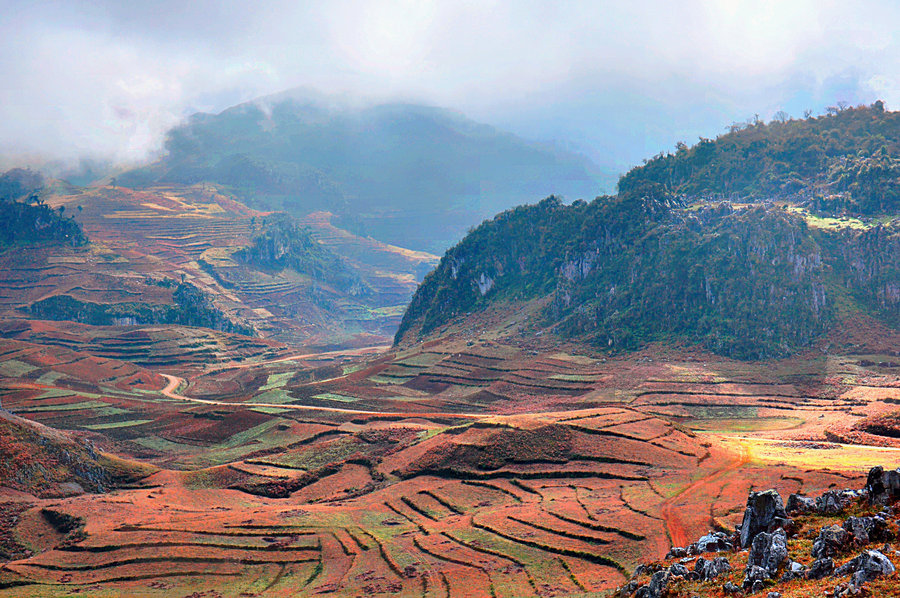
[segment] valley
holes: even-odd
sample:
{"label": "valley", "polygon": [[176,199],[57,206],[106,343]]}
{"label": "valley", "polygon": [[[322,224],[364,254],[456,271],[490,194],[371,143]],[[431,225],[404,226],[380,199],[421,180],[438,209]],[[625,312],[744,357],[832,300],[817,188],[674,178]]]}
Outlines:
{"label": "valley", "polygon": [[[622,178],[618,195],[568,203],[555,196],[507,210],[477,226],[441,257],[363,234],[337,202],[291,213],[268,211],[267,203],[288,200],[266,186],[258,197],[222,182],[189,179],[177,152],[141,169],[83,187],[21,171],[6,175],[17,194],[0,200],[17,221],[6,221],[0,257],[0,596],[109,596],[219,598],[226,596],[608,596],[649,572],[647,567],[712,530],[731,535],[742,520],[748,493],[767,490],[810,496],[863,485],[872,465],[895,463],[900,450],[900,357],[897,210],[889,151],[898,141],[895,116],[874,105],[814,119],[755,125],[649,161]],[[749,147],[779,149],[818,136],[847,151],[883,142],[879,155],[816,156],[818,168],[798,163],[790,194],[772,186],[770,171],[756,172],[739,191],[715,168],[699,181],[682,175],[720,163],[742,162]],[[229,115],[246,125],[258,141],[260,110],[244,107]],[[786,166],[763,151],[759,164],[778,172]],[[785,597],[807,596],[808,586],[798,584]]]}
{"label": "valley", "polygon": [[[108,485],[104,494],[9,475],[4,506],[20,511],[19,522],[7,531],[26,556],[7,562],[0,571],[0,595],[183,595],[319,595],[502,596],[591,594],[620,586],[640,562],[664,557],[670,546],[737,523],[747,490],[769,488],[809,494],[859,484],[870,463],[894,459],[896,439],[883,435],[878,446],[848,446],[841,441],[848,425],[892,410],[900,378],[888,364],[892,356],[864,353],[839,356],[810,355],[766,363],[734,361],[696,350],[658,346],[614,357],[537,340],[526,349],[503,340],[474,340],[466,328],[446,331],[440,339],[407,347],[276,355],[260,352],[217,365],[175,364],[137,366],[60,347],[6,338],[0,349],[3,406],[12,413],[76,436],[130,464],[131,482]],[[50,509],[78,520],[78,541],[70,540],[42,514]]]}

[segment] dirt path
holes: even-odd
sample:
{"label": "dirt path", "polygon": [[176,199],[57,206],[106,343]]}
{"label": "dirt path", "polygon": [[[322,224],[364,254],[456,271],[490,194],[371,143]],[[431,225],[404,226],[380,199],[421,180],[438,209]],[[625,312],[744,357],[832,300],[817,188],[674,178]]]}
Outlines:
{"label": "dirt path", "polygon": [[338,350],[325,352],[300,354],[296,354],[264,361],[256,362],[228,362],[205,368],[203,373],[205,374],[228,369],[242,369],[290,361],[297,361],[305,359],[328,357],[354,356],[358,356],[370,354],[379,354],[385,352],[392,347],[390,345],[379,345],[375,346],[362,347],[357,349]]}
{"label": "dirt path", "polygon": [[663,502],[660,508],[661,516],[666,526],[666,530],[673,546],[687,546],[692,540],[685,525],[681,514],[676,511],[677,501],[686,494],[697,492],[704,487],[718,483],[723,477],[747,464],[750,459],[749,451],[742,443],[740,452],[731,462],[686,486],[680,490],[674,495]]}
{"label": "dirt path", "polygon": [[447,417],[473,419],[483,419],[491,414],[440,412],[423,413],[411,412],[407,413],[401,412],[387,412],[320,406],[250,402],[230,402],[192,398],[175,392],[179,386],[186,383],[185,379],[177,376],[159,373],[168,380],[167,386],[159,391],[168,398],[189,402],[209,405],[226,406],[238,408],[270,408],[327,412],[366,415],[428,418]]}

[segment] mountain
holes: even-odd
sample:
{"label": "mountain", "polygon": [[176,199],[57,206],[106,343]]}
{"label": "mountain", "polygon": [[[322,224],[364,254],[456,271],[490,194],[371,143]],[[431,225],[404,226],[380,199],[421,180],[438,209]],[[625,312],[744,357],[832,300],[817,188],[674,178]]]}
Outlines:
{"label": "mountain", "polygon": [[[900,118],[877,105],[804,121],[790,121],[740,130],[652,160],[621,178],[619,195],[565,205],[555,198],[510,210],[481,225],[447,253],[417,291],[400,326],[397,341],[426,335],[459,317],[507,302],[541,302],[534,320],[535,333],[543,330],[615,350],[635,348],[652,340],[674,340],[697,343],[726,356],[748,359],[787,356],[815,342],[845,318],[862,314],[895,328],[900,324],[900,226],[896,190],[900,170],[893,170],[900,136]],[[743,165],[750,147],[767,148],[753,162],[757,168],[739,186],[724,174]],[[789,152],[782,148],[803,148],[813,131],[830,140],[825,156],[812,163],[806,151]]]}
{"label": "mountain", "polygon": [[593,195],[599,186],[594,164],[582,156],[525,140],[441,108],[401,103],[361,106],[313,97],[294,91],[231,107],[220,114],[197,114],[168,133],[165,155],[153,164],[119,175],[116,184],[137,188],[160,183],[193,184],[206,181],[223,185],[252,207],[264,210],[283,210],[299,217],[322,209],[336,214],[345,227],[388,243],[419,250],[440,251],[459,239],[473,223],[519,202],[522,197],[556,194],[574,198]]}
{"label": "mountain", "polygon": [[845,109],[832,108],[826,116],[801,119],[733,125],[731,132],[714,140],[704,139],[691,148],[679,143],[676,153],[661,154],[625,175],[619,182],[619,191],[631,191],[649,183],[661,185],[670,192],[697,198],[787,198],[812,201],[817,209],[833,212],[871,215],[896,213],[900,195],[900,112],[885,111],[883,101],[871,105]]}
{"label": "mountain", "polygon": [[[867,472],[872,464],[900,449],[897,233],[890,196],[869,193],[890,188],[891,145],[860,154],[849,141],[845,173],[830,183],[830,168],[806,173],[803,187],[773,197],[748,190],[725,201],[713,191],[692,191],[648,176],[667,156],[651,160],[618,195],[566,204],[556,197],[504,212],[478,227],[442,259],[347,231],[338,216],[324,209],[301,216],[252,208],[219,183],[80,186],[51,181],[37,188],[26,171],[10,175],[10,199],[78,227],[87,244],[32,237],[0,251],[0,537],[0,596],[64,596],[96,590],[104,595],[227,596],[371,595],[532,596],[663,595],[721,595],[725,583],[757,590],[777,582],[788,596],[811,591],[845,595],[867,563],[900,568],[900,553],[886,548],[874,559],[855,555],[882,546],[897,529],[896,511],[862,503],[897,498],[898,471]],[[394,347],[383,347],[422,275],[441,262],[417,290]],[[896,595],[896,575],[865,582],[871,595]],[[714,143],[718,161],[739,157],[725,137]],[[830,571],[854,577],[814,579]],[[730,359],[790,355],[781,360]]]}

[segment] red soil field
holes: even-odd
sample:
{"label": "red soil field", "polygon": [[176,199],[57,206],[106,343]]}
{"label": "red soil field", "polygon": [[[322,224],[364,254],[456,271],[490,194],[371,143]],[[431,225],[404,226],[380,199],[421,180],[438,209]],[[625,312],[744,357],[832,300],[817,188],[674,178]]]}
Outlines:
{"label": "red soil field", "polygon": [[[773,487],[784,493],[857,486],[865,469],[885,456],[875,447],[834,448],[827,438],[850,417],[861,422],[890,413],[898,378],[856,356],[764,363],[734,362],[694,352],[655,349],[620,357],[524,348],[492,340],[472,343],[448,337],[445,341],[376,355],[300,355],[272,344],[282,356],[221,365],[166,367],[166,372],[110,359],[74,371],[64,365],[97,358],[61,346],[6,338],[0,345],[3,407],[92,441],[99,450],[133,460],[140,481],[119,482],[104,492],[47,493],[38,485],[0,492],[19,520],[0,517],[11,558],[0,569],[0,596],[66,595],[72,592],[145,595],[261,595],[544,596],[585,594],[613,589],[640,563],[661,558],[672,544],[683,544],[713,528],[736,525],[749,490]],[[843,468],[816,466],[821,458],[834,451],[852,451]],[[42,513],[47,510],[65,513],[74,529],[57,532]],[[54,335],[61,327],[37,322],[14,336]],[[766,450],[771,442],[788,442],[786,451]],[[67,334],[83,339],[85,330],[69,327]],[[216,388],[229,389],[222,400],[212,399]]]}

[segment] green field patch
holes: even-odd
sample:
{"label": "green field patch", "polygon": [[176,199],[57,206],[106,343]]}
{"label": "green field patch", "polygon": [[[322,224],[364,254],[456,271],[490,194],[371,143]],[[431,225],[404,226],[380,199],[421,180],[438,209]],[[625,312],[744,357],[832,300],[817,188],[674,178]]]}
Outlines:
{"label": "green field patch", "polygon": [[341,394],[335,393],[324,393],[315,395],[311,398],[321,400],[335,401],[347,403],[351,403],[360,400],[358,397],[349,396]]}
{"label": "green field patch", "polygon": [[342,375],[348,375],[358,371],[362,370],[364,366],[359,364],[354,364],[352,365],[348,365],[342,366]]}
{"label": "green field patch", "polygon": [[383,307],[370,309],[370,313],[380,317],[393,317],[402,316],[407,308],[405,304],[400,305]]}
{"label": "green field patch", "polygon": [[282,373],[278,373],[269,375],[266,384],[260,387],[258,391],[264,391],[284,387],[293,376],[295,372],[286,372]]}
{"label": "green field patch", "polygon": [[0,363],[0,375],[7,377],[22,377],[39,368],[30,364],[14,359],[13,359]]}
{"label": "green field patch", "polygon": [[423,401],[423,397],[415,396],[396,395],[377,399],[380,401],[410,402],[414,402]]}
{"label": "green field patch", "polygon": [[115,416],[122,415],[130,414],[132,412],[129,410],[111,406],[94,410],[94,414],[99,417]]}
{"label": "green field patch", "polygon": [[556,582],[561,578],[557,561],[554,556],[541,549],[528,546],[520,542],[501,537],[491,532],[473,527],[466,529],[449,531],[446,535],[473,549],[511,559],[525,567],[537,583]]}
{"label": "green field patch", "polygon": [[73,391],[65,389],[53,388],[45,391],[36,397],[35,396],[35,400],[40,400],[54,398],[74,396],[82,393],[77,393]]}
{"label": "green field patch", "polygon": [[224,448],[234,448],[248,443],[263,436],[279,423],[278,420],[271,420],[262,423],[254,427],[239,433],[233,435],[220,445]]}
{"label": "green field patch", "polygon": [[408,380],[408,378],[398,378],[390,377],[379,375],[373,375],[368,378],[368,380],[377,384],[381,384],[396,385],[402,384]]}
{"label": "green field patch", "polygon": [[243,459],[248,453],[281,447],[290,443],[293,439],[289,432],[280,432],[273,429],[280,424],[282,420],[274,419],[233,435],[224,442],[217,445],[215,450],[208,450],[182,463],[189,467],[211,467]]}
{"label": "green field patch", "polygon": [[254,461],[258,463],[296,469],[311,471],[333,463],[341,462],[357,452],[366,448],[366,443],[356,438],[351,437],[338,439],[323,445],[318,445],[259,459]]}
{"label": "green field patch", "polygon": [[396,361],[396,365],[415,367],[430,367],[438,363],[447,357],[447,355],[442,353],[417,353]]}
{"label": "green field patch", "polygon": [[417,440],[422,441],[427,440],[435,436],[448,429],[449,428],[440,427],[434,428],[422,430],[417,433]]}
{"label": "green field patch", "polygon": [[566,361],[582,365],[593,365],[597,361],[589,357],[577,355],[573,355],[561,352],[548,355],[549,358],[562,361]]}
{"label": "green field patch", "polygon": [[46,385],[50,385],[54,383],[61,378],[67,376],[61,372],[52,371],[48,371],[40,376],[36,381],[39,384]]}
{"label": "green field patch", "polygon": [[289,412],[292,410],[287,408],[269,407],[257,407],[250,410],[252,411],[269,415],[278,415]]}
{"label": "green field patch", "polygon": [[693,430],[708,432],[741,432],[762,431],[781,430],[795,428],[803,423],[802,419],[794,417],[760,417],[758,418],[731,418],[709,419],[697,419],[684,422],[687,427]]}
{"label": "green field patch", "polygon": [[43,412],[66,411],[71,411],[87,409],[93,409],[110,408],[109,404],[98,401],[81,401],[83,402],[55,405],[46,405],[22,408],[18,411],[25,412]]}
{"label": "green field patch", "polygon": [[136,426],[152,422],[154,420],[127,420],[123,421],[99,424],[83,425],[84,428],[95,431],[113,429]]}
{"label": "green field patch", "polygon": [[755,419],[757,416],[757,408],[752,406],[726,405],[693,405],[684,407],[691,415],[693,419],[699,420],[730,419],[738,420],[745,419]]}
{"label": "green field patch", "polygon": [[846,217],[836,218],[813,215],[803,208],[789,206],[787,210],[801,215],[805,220],[809,227],[830,230],[848,229],[865,230],[872,226],[856,218]]}
{"label": "green field patch", "polygon": [[133,440],[134,443],[147,448],[164,453],[173,454],[177,454],[195,451],[195,447],[189,445],[173,442],[157,436],[148,436],[150,437],[141,438]]}
{"label": "green field patch", "polygon": [[254,402],[280,404],[285,404],[290,403],[296,400],[296,398],[290,395],[287,391],[276,389],[272,389],[254,396],[252,400]]}

